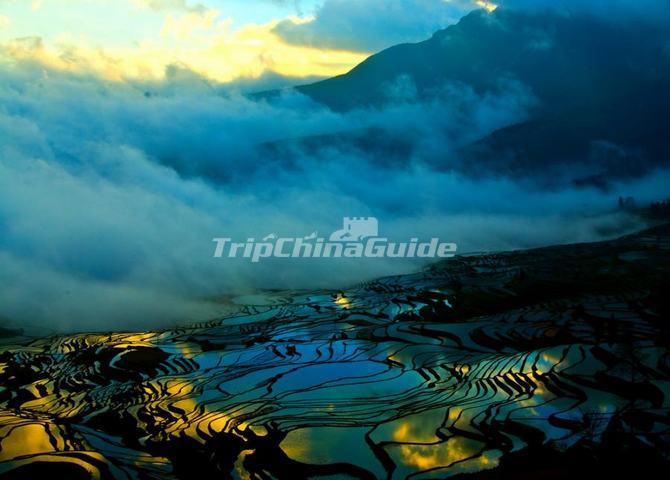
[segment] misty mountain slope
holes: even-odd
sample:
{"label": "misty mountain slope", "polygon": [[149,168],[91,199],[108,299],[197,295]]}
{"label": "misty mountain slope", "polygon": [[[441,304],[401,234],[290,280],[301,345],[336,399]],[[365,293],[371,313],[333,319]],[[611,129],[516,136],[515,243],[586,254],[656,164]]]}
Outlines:
{"label": "misty mountain slope", "polygon": [[560,169],[569,165],[572,180],[578,183],[605,187],[610,179],[638,177],[657,167],[667,165],[670,155],[670,145],[664,139],[668,138],[668,128],[664,119],[670,111],[670,105],[665,97],[658,103],[643,91],[634,102],[635,95],[593,108],[575,106],[553,115],[544,115],[529,121],[503,128],[459,151],[465,170],[470,168],[480,170],[484,167],[512,175],[522,175],[539,167]]}
{"label": "misty mountain slope", "polygon": [[438,32],[422,43],[397,45],[370,57],[347,74],[296,88],[301,92],[335,110],[344,110],[366,106],[379,106],[393,99],[393,82],[404,76],[411,79],[419,96],[429,96],[448,83],[460,82],[472,86],[476,91],[497,90],[502,80],[513,79],[523,82],[540,98],[546,108],[589,102],[598,103],[637,84],[658,78],[661,66],[668,72],[667,42],[670,38],[668,32],[644,24],[616,25],[585,16],[571,17],[550,13],[532,14],[500,9],[491,14],[478,10],[463,18],[459,23]]}
{"label": "misty mountain slope", "polygon": [[670,110],[670,35],[668,29],[635,21],[627,24],[609,22],[588,16],[565,16],[553,13],[524,13],[513,10],[500,9],[492,14],[476,11],[422,43],[396,45],[373,56],[346,74],[296,89],[313,100],[339,112],[370,108],[382,108],[400,102],[416,102],[437,97],[450,86],[466,86],[481,95],[502,94],[512,81],[523,85],[537,100],[527,121],[505,126],[459,150],[458,160],[447,154],[430,162],[439,168],[470,171],[484,169],[489,173],[526,174],[549,165],[568,164],[575,166],[571,181],[605,184],[608,179],[641,175],[650,169],[668,162],[670,149],[663,139],[670,134],[665,118]]}

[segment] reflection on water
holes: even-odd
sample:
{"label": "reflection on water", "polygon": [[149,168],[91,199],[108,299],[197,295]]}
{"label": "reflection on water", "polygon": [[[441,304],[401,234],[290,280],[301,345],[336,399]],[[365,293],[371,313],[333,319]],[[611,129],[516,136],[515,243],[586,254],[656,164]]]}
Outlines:
{"label": "reflection on water", "polygon": [[[669,368],[664,304],[653,293],[667,264],[667,242],[645,238],[642,250],[639,238],[610,244],[458,259],[420,274],[378,280],[343,292],[282,293],[231,300],[231,316],[213,322],[160,332],[70,335],[43,339],[5,339],[0,359],[0,478],[41,478],[56,470],[65,478],[407,478],[440,478],[501,467],[505,459],[533,447],[563,452],[603,442],[615,432],[626,432],[663,450],[668,423]],[[637,251],[612,265],[613,252]]]}

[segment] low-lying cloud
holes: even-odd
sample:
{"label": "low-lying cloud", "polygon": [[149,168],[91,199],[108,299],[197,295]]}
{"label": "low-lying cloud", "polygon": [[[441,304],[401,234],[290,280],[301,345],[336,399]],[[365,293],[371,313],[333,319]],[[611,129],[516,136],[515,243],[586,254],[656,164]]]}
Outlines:
{"label": "low-lying cloud", "polygon": [[[242,292],[260,288],[342,287],[381,275],[408,272],[420,266],[410,261],[376,260],[275,260],[252,265],[248,262],[213,258],[213,237],[259,238],[270,233],[298,237],[318,230],[323,236],[340,227],[342,216],[378,216],[382,235],[396,238],[440,236],[444,241],[456,241],[462,251],[497,250],[603,238],[641,226],[628,216],[612,212],[618,191],[652,201],[668,182],[667,172],[613,187],[612,194],[588,188],[544,191],[532,180],[487,175],[466,177],[432,165],[436,155],[453,156],[459,147],[502,127],[525,119],[535,100],[523,85],[510,81],[496,94],[478,94],[464,86],[451,85],[433,98],[419,101],[402,78],[389,85],[390,105],[382,110],[360,110],[344,114],[333,112],[296,93],[288,92],[274,102],[254,101],[239,95],[226,95],[202,82],[191,85],[108,83],[95,78],[68,75],[25,64],[17,64],[0,73],[0,283],[0,317],[10,318],[15,324],[65,330],[95,330],[156,327],[204,319],[216,315],[220,307],[209,299],[228,292]],[[316,148],[294,139],[364,131],[373,127],[413,145],[411,156],[396,162],[377,153],[326,140]]]}

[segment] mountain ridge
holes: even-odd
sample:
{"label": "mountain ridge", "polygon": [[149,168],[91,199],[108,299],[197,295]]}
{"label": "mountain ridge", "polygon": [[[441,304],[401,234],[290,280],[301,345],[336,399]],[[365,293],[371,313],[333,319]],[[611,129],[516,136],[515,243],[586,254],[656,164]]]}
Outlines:
{"label": "mountain ridge", "polygon": [[[527,121],[504,126],[458,150],[461,161],[455,167],[465,172],[484,164],[491,174],[521,174],[548,165],[589,163],[591,168],[581,168],[571,181],[605,186],[610,179],[642,175],[649,169],[670,164],[670,147],[661,139],[670,135],[664,119],[670,110],[670,96],[666,87],[670,82],[670,33],[667,28],[639,22],[611,23],[589,15],[569,16],[553,13],[528,13],[500,8],[494,12],[474,11],[457,23],[437,32],[422,42],[395,45],[373,55],[347,73],[293,89],[334,111],[345,113],[352,110],[381,108],[407,98],[394,97],[393,84],[400,80],[406,82],[416,101],[432,98],[448,85],[464,85],[479,94],[500,94],[512,80],[528,88],[538,100]],[[448,169],[454,168],[454,161],[446,158],[435,166]]]}

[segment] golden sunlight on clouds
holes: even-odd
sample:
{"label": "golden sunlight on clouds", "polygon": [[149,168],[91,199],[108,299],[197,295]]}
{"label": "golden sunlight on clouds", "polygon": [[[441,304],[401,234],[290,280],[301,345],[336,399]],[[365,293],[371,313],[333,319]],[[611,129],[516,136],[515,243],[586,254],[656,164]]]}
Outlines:
{"label": "golden sunlight on clouds", "polygon": [[495,11],[498,7],[499,6],[491,2],[484,0],[478,0],[474,3],[479,7],[485,9],[489,12]]}
{"label": "golden sunlight on clouds", "polygon": [[11,22],[9,18],[7,16],[1,15],[0,16],[0,28],[5,28],[9,26]]}
{"label": "golden sunlight on clouds", "polygon": [[[271,30],[279,23],[279,19],[263,24],[249,24],[233,30],[231,19],[219,19],[217,11],[209,10],[204,12],[188,12],[180,15],[171,13],[166,16],[161,29],[155,37],[136,42],[133,46],[97,46],[86,39],[63,36],[49,43],[36,36],[13,40],[0,47],[0,55],[13,60],[32,60],[58,70],[86,74],[91,73],[113,81],[133,79],[159,80],[165,77],[166,67],[177,64],[213,81],[227,82],[240,78],[257,78],[269,72],[291,77],[332,76],[344,73],[366,58],[369,53],[326,49],[287,44]],[[307,22],[312,19],[290,18],[297,23]]]}
{"label": "golden sunlight on clouds", "polygon": [[[210,31],[214,28],[215,22],[218,16],[218,12],[214,10],[209,10],[203,14],[197,13],[189,13],[179,16],[171,14],[168,15],[161,31],[161,36],[165,37],[172,36],[178,40],[185,41],[191,39],[199,31],[206,32]],[[224,28],[231,24],[232,20],[228,19],[220,23],[220,26]]]}

